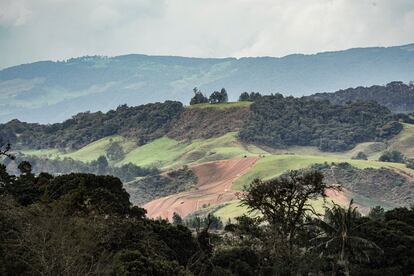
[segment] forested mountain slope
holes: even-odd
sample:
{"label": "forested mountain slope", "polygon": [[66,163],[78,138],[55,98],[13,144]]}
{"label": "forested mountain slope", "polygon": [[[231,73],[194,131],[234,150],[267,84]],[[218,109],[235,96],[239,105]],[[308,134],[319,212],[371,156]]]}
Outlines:
{"label": "forested mountain slope", "polygon": [[15,120],[0,125],[0,142],[14,144],[16,148],[29,149],[49,149],[76,150],[105,137],[117,135],[133,139],[137,145],[143,145],[156,139],[165,136],[178,140],[204,139],[221,136],[231,132],[239,131],[240,140],[247,143],[276,148],[285,148],[291,146],[314,146],[323,151],[340,151],[349,150],[359,143],[364,142],[389,140],[401,131],[403,127],[400,121],[412,122],[411,118],[404,114],[392,114],[388,109],[373,102],[357,102],[343,106],[331,104],[327,101],[317,101],[304,98],[284,97],[279,94],[269,96],[263,96],[251,105],[231,106],[226,103],[203,108],[186,108],[179,102],[167,101],[163,103],[148,104],[134,107],[121,106],[106,113],[81,113],[62,123],[47,125],[25,123]]}
{"label": "forested mountain slope", "polygon": [[170,99],[187,102],[191,95],[193,87],[198,86],[202,91],[210,93],[223,87],[227,88],[231,100],[235,100],[242,91],[259,91],[265,94],[279,92],[288,95],[309,95],[316,92],[333,91],[346,87],[356,87],[362,85],[384,84],[395,80],[409,82],[414,78],[414,45],[406,45],[386,48],[361,48],[335,52],[328,52],[311,55],[296,54],[280,58],[269,57],[209,59],[161,56],[129,55],[113,57],[82,57],[59,62],[45,61],[11,67],[0,71],[0,123],[15,119],[31,122],[58,122],[69,118],[74,114],[88,110],[95,111],[107,111],[123,104],[135,105]]}
{"label": "forested mountain slope", "polygon": [[414,83],[406,84],[402,82],[391,82],[384,86],[377,85],[366,87],[349,88],[332,93],[319,93],[309,96],[309,98],[317,100],[328,100],[332,103],[337,104],[344,105],[349,102],[360,101],[374,101],[388,108],[394,112],[402,112],[407,113],[414,112]]}

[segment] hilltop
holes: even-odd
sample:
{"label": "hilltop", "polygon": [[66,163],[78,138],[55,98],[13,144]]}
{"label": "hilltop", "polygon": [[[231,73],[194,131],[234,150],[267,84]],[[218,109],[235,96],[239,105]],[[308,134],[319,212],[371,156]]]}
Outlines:
{"label": "hilltop", "polygon": [[393,81],[411,82],[414,71],[414,45],[406,45],[386,48],[362,48],[333,52],[327,52],[310,55],[295,54],[279,58],[267,57],[209,59],[165,56],[128,55],[113,57],[102,57],[96,56],[76,58],[58,62],[44,61],[7,68],[0,71],[0,121],[5,122],[16,118],[22,121],[48,123],[60,122],[69,118],[74,114],[88,110],[94,112],[99,110],[104,112],[123,104],[138,105],[156,101],[175,100],[186,103],[192,94],[192,88],[198,86],[202,91],[209,92],[226,86],[231,100],[235,100],[242,91],[259,91],[266,94],[278,92],[287,95],[301,96],[323,91],[335,91],[344,87],[353,87],[387,83]]}

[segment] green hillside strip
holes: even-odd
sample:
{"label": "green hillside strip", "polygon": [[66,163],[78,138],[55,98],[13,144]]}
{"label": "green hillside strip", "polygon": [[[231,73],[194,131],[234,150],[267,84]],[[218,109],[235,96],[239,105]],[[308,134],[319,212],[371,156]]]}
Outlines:
{"label": "green hillside strip", "polygon": [[407,157],[414,158],[414,125],[410,124],[403,124],[404,130],[401,132],[390,141],[390,148],[401,152]]}
{"label": "green hillside strip", "polygon": [[29,149],[25,150],[20,150],[17,152],[21,153],[25,155],[39,157],[56,158],[63,154],[62,152],[57,149],[40,149],[38,150]]}
{"label": "green hillside strip", "polygon": [[289,170],[295,170],[309,167],[314,164],[318,164],[326,162],[330,163],[333,162],[339,163],[340,162],[347,162],[356,167],[361,169],[366,168],[370,168],[393,167],[402,169],[406,169],[405,164],[381,162],[369,160],[353,160],[339,157],[329,156],[318,156],[296,155],[266,155],[266,156],[258,160],[249,172],[240,177],[233,185],[233,189],[238,190],[242,190],[244,186],[252,182],[255,178],[270,179],[276,177]]}
{"label": "green hillside strip", "polygon": [[215,104],[205,103],[198,104],[194,105],[187,106],[185,107],[189,109],[200,108],[209,108],[224,109],[234,107],[246,107],[251,105],[253,103],[251,102],[246,101],[243,101],[239,102],[231,102]]}
{"label": "green hillside strip", "polygon": [[[223,206],[218,209],[218,210],[214,212],[214,215],[221,218],[222,221],[226,222],[230,219],[232,220],[237,217],[247,214],[248,214],[248,208],[245,206],[241,206],[241,204],[240,200],[235,200],[229,202]],[[255,214],[251,214],[249,215],[255,216],[256,212]]]}
{"label": "green hillside strip", "polygon": [[106,151],[110,145],[114,142],[118,142],[121,146],[125,152],[129,152],[136,148],[136,143],[121,136],[115,135],[117,136],[109,136],[94,142],[76,151],[66,153],[58,150],[59,149],[52,149],[30,150],[21,150],[20,152],[25,155],[32,156],[41,157],[45,157],[53,159],[59,158],[63,158],[67,157],[84,162],[89,162],[97,159],[101,156],[106,156]]}
{"label": "green hillside strip", "polygon": [[92,143],[76,151],[62,155],[62,157],[69,157],[73,159],[78,160],[85,162],[89,162],[95,160],[101,156],[106,156],[106,151],[113,142],[119,142],[122,148],[123,148],[124,152],[128,152],[132,150],[132,149],[136,147],[136,143],[130,140],[124,138],[120,136],[109,136]]}
{"label": "green hillside strip", "polygon": [[254,146],[246,147],[237,140],[235,131],[219,137],[208,139],[198,139],[191,142],[179,141],[167,137],[163,137],[152,142],[137,148],[127,154],[123,160],[119,164],[131,163],[145,167],[154,166],[165,169],[177,168],[183,165],[193,164],[217,160],[229,159],[237,157],[262,154],[267,153],[262,150]]}

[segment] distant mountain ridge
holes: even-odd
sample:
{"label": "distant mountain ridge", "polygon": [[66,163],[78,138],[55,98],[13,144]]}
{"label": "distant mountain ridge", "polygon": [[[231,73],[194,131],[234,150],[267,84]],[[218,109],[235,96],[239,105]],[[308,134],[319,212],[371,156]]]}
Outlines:
{"label": "distant mountain ridge", "polygon": [[15,118],[25,121],[47,123],[62,121],[79,112],[87,110],[95,111],[99,110],[106,111],[122,104],[135,105],[170,99],[187,103],[192,95],[192,88],[196,86],[206,93],[226,87],[231,100],[235,100],[242,91],[258,91],[266,94],[277,92],[293,96],[309,95],[317,92],[334,91],[348,87],[367,86],[377,84],[385,84],[392,81],[408,82],[414,79],[414,44],[384,48],[358,48],[335,52],[327,52],[311,55],[297,54],[279,58],[268,57],[246,58],[225,58],[221,59],[162,56],[130,55],[111,57],[83,57],[60,62],[44,61],[7,68],[0,71],[0,122],[5,122]]}

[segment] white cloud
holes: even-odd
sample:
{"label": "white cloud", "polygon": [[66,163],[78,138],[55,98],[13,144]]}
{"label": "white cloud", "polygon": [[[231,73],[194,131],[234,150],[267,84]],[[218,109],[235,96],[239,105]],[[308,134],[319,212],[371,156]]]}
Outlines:
{"label": "white cloud", "polygon": [[20,26],[25,24],[31,15],[31,11],[25,6],[25,1],[17,0],[0,0],[0,25],[13,26]]}
{"label": "white cloud", "polygon": [[113,55],[135,53],[213,57],[236,56],[279,56],[297,52],[310,53],[328,50],[337,50],[353,47],[394,45],[414,42],[414,1],[409,0],[235,0],[39,0],[0,0],[0,67],[43,59],[60,59],[89,54]]}

